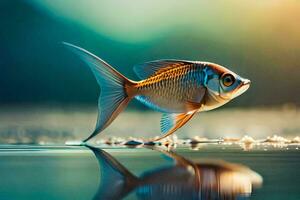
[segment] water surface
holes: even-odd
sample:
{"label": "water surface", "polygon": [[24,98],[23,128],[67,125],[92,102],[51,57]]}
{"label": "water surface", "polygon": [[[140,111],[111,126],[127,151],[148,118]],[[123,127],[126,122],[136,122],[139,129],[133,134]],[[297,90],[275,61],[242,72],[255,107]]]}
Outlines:
{"label": "water surface", "polygon": [[1,147],[0,156],[0,193],[1,199],[7,200],[18,199],[109,199],[216,199],[300,199],[300,192],[298,188],[300,184],[300,160],[298,146],[290,146],[280,149],[269,147],[257,147],[249,151],[244,151],[237,145],[204,144],[199,146],[197,150],[192,150],[188,147],[180,147],[171,151],[161,148],[155,150],[147,148],[104,147],[98,148],[59,146],[22,146],[10,145]]}

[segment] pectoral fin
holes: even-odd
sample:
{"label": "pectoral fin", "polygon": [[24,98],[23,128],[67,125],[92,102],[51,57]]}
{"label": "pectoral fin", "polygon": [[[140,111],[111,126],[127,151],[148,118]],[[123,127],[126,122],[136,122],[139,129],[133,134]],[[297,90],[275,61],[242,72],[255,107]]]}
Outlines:
{"label": "pectoral fin", "polygon": [[153,150],[161,152],[169,161],[170,159],[176,163],[176,165],[185,167],[190,166],[194,165],[192,164],[194,163],[190,161],[182,156],[179,156],[181,155],[174,153],[176,152],[166,150],[162,148],[160,147],[162,146],[150,146],[152,147],[147,147],[145,148],[149,148]]}
{"label": "pectoral fin", "polygon": [[164,135],[161,137],[154,140],[156,141],[160,140],[170,135],[183,126],[186,122],[190,120],[197,111],[198,110],[194,110],[187,113],[183,113],[177,114],[173,113],[173,114],[164,113],[161,119],[161,123],[160,121],[161,127],[161,131]]}

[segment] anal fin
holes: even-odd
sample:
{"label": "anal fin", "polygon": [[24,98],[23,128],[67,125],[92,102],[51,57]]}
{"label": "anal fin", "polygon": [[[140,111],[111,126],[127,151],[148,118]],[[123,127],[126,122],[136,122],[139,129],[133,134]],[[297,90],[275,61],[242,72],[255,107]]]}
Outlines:
{"label": "anal fin", "polygon": [[154,140],[156,141],[160,140],[170,135],[176,131],[177,129],[181,128],[184,124],[190,120],[197,111],[198,110],[194,110],[187,113],[179,113],[181,114],[174,113],[170,114],[166,113],[164,113],[161,119],[160,126],[161,124],[161,131],[164,135],[163,136],[156,139]]}

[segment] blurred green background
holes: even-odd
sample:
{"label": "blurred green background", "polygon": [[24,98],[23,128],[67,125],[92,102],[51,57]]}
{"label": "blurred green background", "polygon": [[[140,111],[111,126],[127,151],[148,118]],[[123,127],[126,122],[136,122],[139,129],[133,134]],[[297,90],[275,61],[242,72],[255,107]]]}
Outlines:
{"label": "blurred green background", "polygon": [[0,48],[1,55],[0,64],[0,105],[46,105],[50,104],[69,105],[85,104],[96,105],[97,97],[99,92],[97,84],[91,72],[81,60],[64,48],[61,42],[66,41],[82,47],[92,52],[105,60],[131,79],[137,79],[132,70],[134,64],[156,59],[169,58],[197,60],[214,62],[225,66],[245,77],[252,80],[252,87],[242,96],[230,103],[227,107],[234,106],[274,106],[289,103],[299,105],[300,91],[300,1],[296,0],[246,1],[208,1],[185,1],[107,0],[97,1],[93,0],[1,0],[0,5],[0,39],[1,43]]}

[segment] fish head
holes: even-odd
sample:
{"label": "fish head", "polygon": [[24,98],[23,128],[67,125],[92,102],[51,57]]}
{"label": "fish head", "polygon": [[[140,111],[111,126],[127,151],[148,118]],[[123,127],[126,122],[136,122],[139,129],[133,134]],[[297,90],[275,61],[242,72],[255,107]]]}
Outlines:
{"label": "fish head", "polygon": [[206,67],[204,68],[204,72],[206,77],[205,81],[207,82],[205,84],[207,88],[206,103],[209,108],[213,108],[218,107],[243,94],[250,86],[250,80],[244,78],[224,67],[213,63],[207,63]]}

